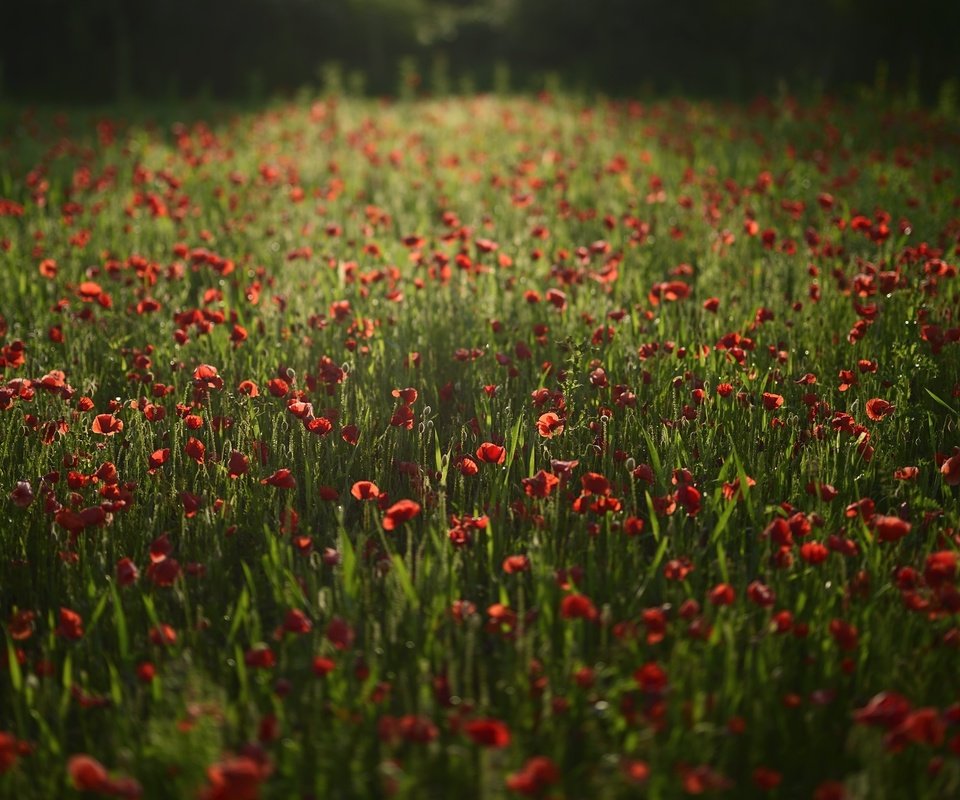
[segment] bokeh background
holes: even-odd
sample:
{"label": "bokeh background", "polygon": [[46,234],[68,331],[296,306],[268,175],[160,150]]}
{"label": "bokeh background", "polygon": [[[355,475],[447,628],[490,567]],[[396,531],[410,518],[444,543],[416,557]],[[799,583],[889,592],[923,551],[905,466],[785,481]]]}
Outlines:
{"label": "bokeh background", "polygon": [[569,88],[618,94],[650,93],[748,97],[786,83],[794,90],[834,92],[879,81],[931,103],[945,84],[959,74],[956,45],[960,22],[960,0],[547,0],[27,0],[5,3],[0,22],[0,95],[7,99],[61,103],[110,102],[130,98],[179,101],[196,98],[245,99],[292,91],[334,78],[368,94],[394,94],[404,85],[418,92],[536,90],[552,79]]}

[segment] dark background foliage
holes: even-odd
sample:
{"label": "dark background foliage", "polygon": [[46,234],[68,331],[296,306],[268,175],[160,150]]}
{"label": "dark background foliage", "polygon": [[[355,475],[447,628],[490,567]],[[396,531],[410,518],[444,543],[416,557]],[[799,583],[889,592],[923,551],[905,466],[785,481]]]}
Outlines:
{"label": "dark background foliage", "polygon": [[159,0],[21,0],[7,3],[0,19],[0,89],[5,97],[21,100],[63,102],[101,102],[132,97],[174,100],[193,97],[244,98],[318,83],[321,65],[337,61],[346,73],[362,72],[366,91],[379,94],[396,92],[398,62],[405,57],[423,77],[422,89],[438,88],[437,75],[450,75],[453,90],[465,76],[476,90],[493,89],[497,64],[509,66],[513,88],[536,88],[551,71],[567,84],[619,94],[650,90],[743,97],[773,89],[783,79],[793,86],[834,90],[874,81],[880,64],[893,85],[916,92],[924,100],[934,99],[943,81],[956,76],[955,36],[960,28],[960,3],[941,0],[676,0]]}

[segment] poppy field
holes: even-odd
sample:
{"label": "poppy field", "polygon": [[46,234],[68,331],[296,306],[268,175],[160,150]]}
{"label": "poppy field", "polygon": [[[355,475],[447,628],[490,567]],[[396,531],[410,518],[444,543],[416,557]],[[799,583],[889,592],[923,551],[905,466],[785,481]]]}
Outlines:
{"label": "poppy field", "polygon": [[744,105],[677,100],[592,102],[548,95],[380,101],[328,96],[192,116],[18,110],[3,121],[0,151],[0,798],[631,798],[635,797],[946,798],[960,795],[960,125],[948,116],[889,103],[767,99]]}

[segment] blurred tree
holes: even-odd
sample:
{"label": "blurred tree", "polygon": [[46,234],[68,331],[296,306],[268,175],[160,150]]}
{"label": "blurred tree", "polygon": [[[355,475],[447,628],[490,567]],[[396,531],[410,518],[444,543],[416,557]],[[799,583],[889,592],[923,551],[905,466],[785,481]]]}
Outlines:
{"label": "blurred tree", "polygon": [[270,91],[289,91],[316,79],[318,65],[338,61],[348,75],[362,71],[371,92],[393,92],[400,58],[413,58],[421,74],[430,74],[431,65],[445,64],[452,81],[468,73],[480,90],[492,88],[496,63],[509,64],[513,86],[530,86],[532,77],[551,70],[566,80],[622,94],[650,84],[659,90],[743,96],[776,88],[779,80],[828,88],[872,81],[879,62],[887,63],[892,84],[913,87],[926,101],[935,102],[941,84],[959,72],[951,63],[954,33],[960,29],[960,3],[934,0],[806,0],[802,4],[774,0],[472,0],[165,0],[161,3],[121,0],[33,0],[7,4],[0,27],[0,64],[6,95],[21,99],[82,102],[114,100],[130,94],[155,99],[173,94],[237,97]]}

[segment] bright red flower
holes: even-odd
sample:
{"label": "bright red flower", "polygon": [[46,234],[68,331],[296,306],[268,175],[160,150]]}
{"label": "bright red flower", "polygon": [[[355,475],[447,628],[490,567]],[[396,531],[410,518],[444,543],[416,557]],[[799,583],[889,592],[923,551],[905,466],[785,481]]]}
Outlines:
{"label": "bright red flower", "polygon": [[351,495],[358,500],[370,500],[377,499],[381,495],[378,487],[374,482],[363,480],[354,483],[351,489]]}
{"label": "bright red flower", "polygon": [[148,465],[150,470],[156,470],[160,468],[168,461],[170,454],[170,448],[163,448],[154,451],[148,458]]}
{"label": "bright red flower", "polygon": [[413,500],[403,499],[390,506],[386,511],[382,523],[384,530],[389,531],[395,530],[397,526],[411,519],[419,514],[421,510],[421,506]]}
{"label": "bright red flower", "polygon": [[97,414],[90,429],[95,433],[107,436],[111,436],[123,430],[124,426],[123,422],[112,415],[112,414]]}
{"label": "bright red flower", "polygon": [[218,371],[215,367],[205,364],[201,364],[195,370],[193,374],[195,388],[207,390],[211,389],[221,390],[224,384],[223,379],[218,375]]}
{"label": "bright red flower", "polygon": [[537,423],[537,428],[540,435],[545,438],[551,438],[562,433],[565,427],[563,419],[554,412],[547,412],[539,417]]}
{"label": "bright red flower", "polygon": [[400,389],[394,388],[391,393],[393,397],[401,399],[402,403],[409,406],[414,404],[418,397],[417,389],[411,388]]}
{"label": "bright red flower", "polygon": [[872,398],[866,402],[866,413],[868,418],[873,421],[879,421],[890,415],[896,408],[886,400],[879,398]]}
{"label": "bright red flower", "polygon": [[503,464],[505,460],[506,454],[505,448],[490,442],[484,442],[478,448],[476,452],[477,459],[484,463]]}

